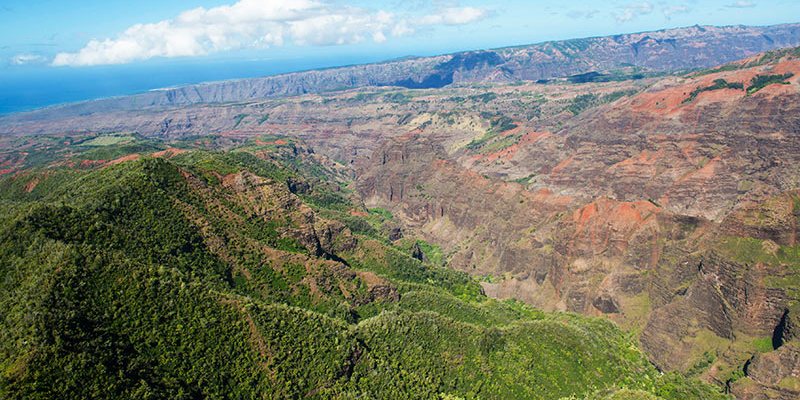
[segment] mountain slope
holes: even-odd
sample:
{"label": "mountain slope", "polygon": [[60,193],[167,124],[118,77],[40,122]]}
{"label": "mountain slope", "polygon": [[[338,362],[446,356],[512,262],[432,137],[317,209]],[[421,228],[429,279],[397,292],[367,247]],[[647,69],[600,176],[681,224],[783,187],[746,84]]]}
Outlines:
{"label": "mountain slope", "polygon": [[675,399],[722,397],[709,387],[676,375],[660,376],[625,334],[606,321],[563,314],[545,314],[518,303],[489,300],[467,275],[418,261],[402,242],[391,242],[380,234],[387,216],[364,214],[337,184],[345,178],[294,143],[263,146],[251,145],[224,153],[197,151],[157,152],[81,172],[68,166],[4,178],[0,235],[1,295],[0,393],[5,398],[102,397],[125,398],[298,398],[410,397],[435,399],[444,394],[474,398],[552,398],[609,394],[624,386]]}
{"label": "mountain slope", "polygon": [[798,309],[797,202],[800,173],[797,169],[800,54],[796,48],[768,53],[710,70],[661,80],[642,91],[603,102],[604,92],[574,95],[570,118],[541,118],[530,125],[523,120],[501,128],[493,126],[481,137],[471,132],[440,130],[434,126],[387,139],[372,157],[359,166],[359,190],[370,205],[388,208],[426,239],[441,244],[451,255],[451,265],[486,278],[485,288],[491,296],[519,298],[543,308],[605,315],[638,333],[643,346],[658,367],[702,374],[747,398],[758,398],[760,392],[787,399],[797,397],[797,364],[794,360]]}

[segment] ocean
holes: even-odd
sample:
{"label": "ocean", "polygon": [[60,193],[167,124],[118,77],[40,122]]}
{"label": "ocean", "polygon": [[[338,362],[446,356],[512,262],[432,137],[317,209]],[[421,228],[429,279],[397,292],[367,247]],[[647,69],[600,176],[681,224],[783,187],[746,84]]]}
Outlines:
{"label": "ocean", "polygon": [[289,72],[381,61],[378,56],[363,55],[338,58],[333,57],[272,60],[251,60],[171,61],[153,62],[140,65],[111,66],[83,68],[59,68],[43,66],[8,67],[0,70],[0,115],[31,110],[54,105],[109,97],[129,95],[156,89],[204,82],[267,76]]}

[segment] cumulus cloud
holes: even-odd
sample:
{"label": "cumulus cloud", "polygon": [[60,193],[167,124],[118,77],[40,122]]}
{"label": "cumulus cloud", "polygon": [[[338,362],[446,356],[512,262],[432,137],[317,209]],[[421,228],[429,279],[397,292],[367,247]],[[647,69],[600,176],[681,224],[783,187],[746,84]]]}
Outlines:
{"label": "cumulus cloud", "polygon": [[669,20],[674,15],[681,14],[685,14],[691,12],[690,8],[684,5],[676,5],[672,6],[669,6],[662,8],[662,12],[665,18]]}
{"label": "cumulus cloud", "polygon": [[10,58],[11,64],[16,65],[42,64],[48,62],[47,58],[41,55],[35,54],[18,54]]}
{"label": "cumulus cloud", "polygon": [[423,17],[420,22],[423,25],[462,25],[476,22],[485,18],[489,15],[487,10],[473,7],[450,7],[448,8],[444,8],[433,14]]}
{"label": "cumulus cloud", "polygon": [[757,6],[754,2],[746,0],[740,0],[733,3],[726,5],[726,7],[731,8],[751,8]]}
{"label": "cumulus cloud", "polygon": [[614,13],[615,19],[620,23],[630,22],[640,16],[651,14],[655,9],[652,3],[648,1],[632,3],[630,3],[624,6]]}
{"label": "cumulus cloud", "polygon": [[175,18],[154,23],[133,25],[115,38],[92,40],[77,52],[56,54],[52,66],[85,66],[128,63],[158,57],[175,57],[200,56],[222,51],[250,48],[267,48],[289,44],[322,46],[352,44],[367,41],[382,43],[390,38],[413,34],[417,28],[439,25],[461,25],[475,22],[488,16],[487,10],[471,7],[449,7],[420,18],[413,18],[384,11],[337,5],[322,0],[240,0],[233,4],[206,9],[201,7],[183,12]]}
{"label": "cumulus cloud", "polygon": [[570,18],[577,19],[591,19],[595,17],[600,11],[596,9],[589,10],[573,10],[569,11],[566,15]]}

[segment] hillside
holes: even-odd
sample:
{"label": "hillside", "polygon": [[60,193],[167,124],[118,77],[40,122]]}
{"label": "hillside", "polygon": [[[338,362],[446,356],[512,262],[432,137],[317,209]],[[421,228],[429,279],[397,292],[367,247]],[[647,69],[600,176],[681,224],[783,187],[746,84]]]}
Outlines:
{"label": "hillside", "polygon": [[437,248],[414,240],[386,237],[394,218],[384,210],[369,210],[351,199],[347,178],[296,142],[254,140],[225,152],[186,148],[131,155],[100,165],[66,165],[3,178],[0,233],[2,327],[0,394],[4,398],[238,398],[269,397],[352,398],[366,395],[380,398],[457,396],[467,398],[554,398],[574,396],[610,396],[625,386],[620,396],[673,399],[722,397],[709,387],[676,374],[660,375],[626,335],[609,322],[570,314],[546,314],[517,302],[490,300],[468,275],[437,266]]}

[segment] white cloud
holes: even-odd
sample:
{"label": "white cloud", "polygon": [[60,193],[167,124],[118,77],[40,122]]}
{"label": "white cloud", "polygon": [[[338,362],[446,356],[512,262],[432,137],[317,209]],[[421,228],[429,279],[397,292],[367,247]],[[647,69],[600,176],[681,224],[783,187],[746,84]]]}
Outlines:
{"label": "white cloud", "polygon": [[420,23],[423,25],[462,25],[476,22],[485,18],[489,15],[487,10],[473,7],[451,7],[449,8],[444,8],[433,14],[423,17]]}
{"label": "white cloud", "polygon": [[566,15],[570,18],[577,19],[591,19],[595,17],[600,11],[596,9],[589,10],[572,10],[568,11]]}
{"label": "white cloud", "polygon": [[651,14],[654,10],[654,6],[648,0],[643,2],[629,3],[614,13],[614,15],[618,23],[623,23],[631,21],[640,16]]}
{"label": "white cloud", "polygon": [[726,5],[726,7],[731,8],[751,8],[756,6],[756,4],[752,1],[744,0],[740,0],[733,3]]}
{"label": "white cloud", "polygon": [[662,12],[665,18],[669,20],[673,15],[682,14],[686,14],[690,12],[690,8],[684,5],[676,5],[672,6],[669,6],[662,8]]}
{"label": "white cloud", "polygon": [[76,53],[58,53],[52,62],[52,66],[84,66],[126,63],[158,57],[174,57],[199,56],[222,51],[249,48],[265,48],[289,44],[322,46],[351,44],[367,41],[382,43],[390,38],[413,34],[417,27],[439,25],[459,25],[473,23],[488,16],[487,10],[471,7],[450,7],[420,18],[399,15],[384,11],[337,5],[323,0],[240,0],[233,4],[206,9],[201,7],[183,12],[174,19],[132,26],[113,39],[92,40]]}
{"label": "white cloud", "polygon": [[33,54],[18,54],[10,58],[11,64],[16,65],[42,64],[48,62],[47,58],[41,55]]}

